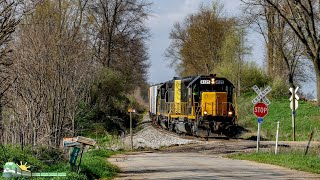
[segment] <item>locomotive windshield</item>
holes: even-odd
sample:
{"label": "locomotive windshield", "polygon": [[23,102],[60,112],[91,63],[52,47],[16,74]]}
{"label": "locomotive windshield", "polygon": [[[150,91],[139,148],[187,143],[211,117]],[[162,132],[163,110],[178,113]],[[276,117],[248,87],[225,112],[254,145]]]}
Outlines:
{"label": "locomotive windshield", "polygon": [[201,91],[208,92],[225,92],[227,91],[227,87],[224,85],[217,85],[205,84],[200,86]]}

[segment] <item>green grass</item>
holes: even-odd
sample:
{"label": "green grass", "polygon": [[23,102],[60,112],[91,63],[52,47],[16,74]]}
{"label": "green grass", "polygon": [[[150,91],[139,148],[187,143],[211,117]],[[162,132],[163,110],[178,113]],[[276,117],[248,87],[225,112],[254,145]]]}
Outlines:
{"label": "green grass", "polygon": [[118,172],[120,172],[119,168],[113,165],[107,161],[108,160],[106,159],[112,155],[116,154],[116,152],[104,150],[93,150],[91,151],[86,153],[83,157],[83,163],[81,166],[81,172],[85,174],[88,178],[89,179],[108,178],[114,177]]}
{"label": "green grass", "polygon": [[[278,99],[270,98],[271,103],[269,106],[268,115],[264,119],[262,126],[261,133],[263,138],[270,140],[275,140],[277,121],[280,121],[280,135],[279,140],[292,140],[292,119],[289,98],[284,98]],[[296,112],[296,141],[307,141],[311,130],[316,129],[319,133],[315,131],[314,140],[320,140],[320,135],[319,137],[320,129],[320,107],[315,106],[312,102],[299,101],[299,106]],[[239,110],[239,124],[254,133],[257,131],[257,119],[253,113],[253,105],[250,101],[257,95],[251,94],[246,94],[238,98]]]}
{"label": "green grass", "polygon": [[[70,173],[70,168],[69,161],[62,156],[62,152],[59,150],[48,149],[43,147],[40,147],[32,149],[31,147],[25,147],[23,152],[20,147],[11,145],[5,147],[6,155],[4,154],[2,149],[0,149],[0,171],[2,172],[5,162],[9,161],[18,163],[18,165],[21,160],[23,163],[27,162],[31,166],[30,170],[33,172],[67,172],[67,177],[57,177],[52,179],[72,179],[76,180],[95,179],[108,178],[109,179],[115,176],[119,172],[119,168],[107,162],[107,158],[117,153],[121,153],[118,151],[113,151],[100,149],[98,150],[91,150],[83,152],[83,157],[81,165],[81,174],[79,175],[75,173]],[[79,162],[81,156],[78,156],[77,165]],[[1,177],[2,173],[0,173],[0,180],[5,179]],[[42,179],[40,178],[33,178],[36,179]],[[18,179],[24,179],[23,177]],[[4,157],[6,156],[8,160]]]}
{"label": "green grass", "polygon": [[247,160],[270,164],[277,165],[293,169],[309,172],[316,173],[320,173],[320,158],[315,154],[309,154],[305,156],[304,157],[304,152],[300,151],[291,151],[293,152],[280,153],[276,155],[274,153],[266,152],[259,153],[245,154],[238,154],[230,155],[227,157],[234,159]]}

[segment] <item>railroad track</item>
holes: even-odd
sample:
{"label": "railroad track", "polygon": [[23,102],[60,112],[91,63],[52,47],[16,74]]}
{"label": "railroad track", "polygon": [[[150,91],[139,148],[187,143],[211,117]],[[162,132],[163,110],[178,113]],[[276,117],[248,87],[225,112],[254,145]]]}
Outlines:
{"label": "railroad track", "polygon": [[150,123],[152,127],[163,133],[173,136],[178,137],[183,139],[192,140],[205,141],[222,140],[229,140],[232,138],[229,138],[223,135],[212,136],[206,137],[197,137],[189,135],[185,134],[187,133],[178,134],[175,132],[164,129],[159,125],[152,123],[152,121],[148,122],[146,122],[143,124]]}

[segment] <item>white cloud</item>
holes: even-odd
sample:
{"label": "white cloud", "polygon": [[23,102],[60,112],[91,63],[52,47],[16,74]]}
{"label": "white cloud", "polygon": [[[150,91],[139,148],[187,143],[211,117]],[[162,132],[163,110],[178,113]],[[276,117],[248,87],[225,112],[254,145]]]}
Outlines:
{"label": "white cloud", "polygon": [[199,0],[182,0],[176,1],[178,0],[172,1],[174,2],[179,2],[177,7],[172,7],[176,4],[166,3],[167,2],[171,2],[171,1],[165,1],[161,0],[162,3],[156,2],[154,4],[154,8],[156,12],[151,13],[151,15],[147,22],[149,27],[152,28],[163,27],[168,28],[170,29],[172,25],[176,22],[181,21],[189,14],[196,12],[198,8],[201,1]]}

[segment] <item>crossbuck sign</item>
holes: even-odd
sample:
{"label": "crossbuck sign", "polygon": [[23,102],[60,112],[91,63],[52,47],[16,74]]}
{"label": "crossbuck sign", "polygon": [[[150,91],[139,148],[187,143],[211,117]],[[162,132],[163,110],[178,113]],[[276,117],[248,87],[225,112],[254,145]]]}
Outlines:
{"label": "crossbuck sign", "polygon": [[[297,92],[299,88],[300,87],[296,87],[296,89],[294,89],[291,87],[290,86],[289,90],[292,94],[289,100],[290,100],[290,107],[293,111],[296,110],[297,110],[298,106],[298,105],[299,95],[298,97]],[[293,109],[293,103],[295,103],[295,109]],[[294,101],[296,102],[293,102]]]}
{"label": "crossbuck sign", "polygon": [[265,90],[262,91],[255,85],[252,87],[254,91],[258,94],[252,101],[253,104],[257,104],[261,99],[266,105],[270,105],[270,101],[268,100],[266,96],[272,89],[269,85]]}

